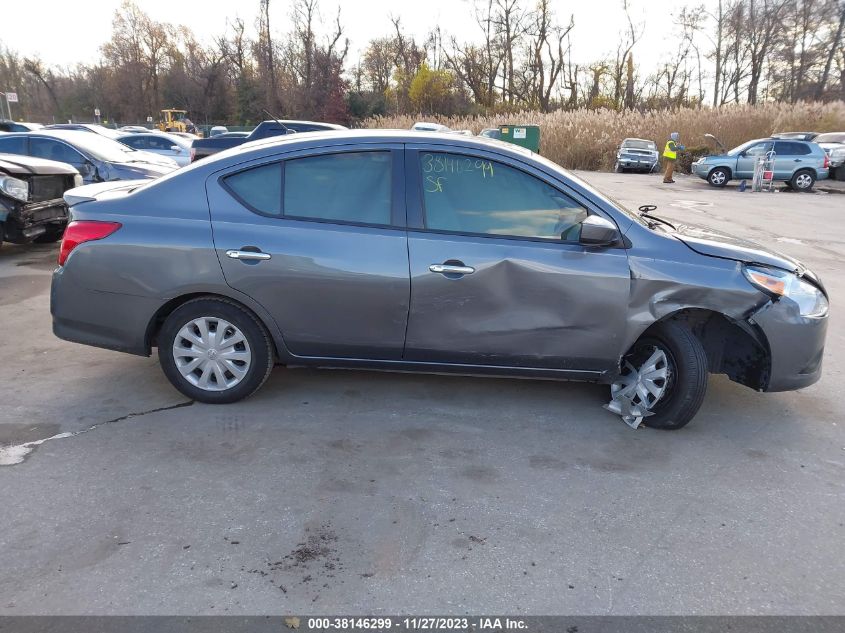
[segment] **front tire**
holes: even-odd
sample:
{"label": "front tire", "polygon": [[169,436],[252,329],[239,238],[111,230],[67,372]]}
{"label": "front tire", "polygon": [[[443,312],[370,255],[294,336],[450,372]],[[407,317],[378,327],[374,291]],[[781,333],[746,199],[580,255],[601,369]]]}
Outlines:
{"label": "front tire", "polygon": [[815,182],[815,175],[809,170],[800,170],[795,173],[789,183],[791,188],[796,191],[802,192],[806,192],[811,190]]}
{"label": "front tire", "polygon": [[[642,377],[628,393],[639,393],[634,403],[649,410],[652,414],[644,417],[642,423],[648,427],[665,430],[677,430],[689,423],[699,409],[705,396],[708,378],[708,364],[706,354],[700,342],[688,328],[678,322],[668,321],[655,327],[638,341],[625,357],[625,366],[642,373]],[[657,389],[661,392],[655,403],[650,400]],[[637,388],[641,384],[645,386]]]}
{"label": "front tire", "polygon": [[708,183],[712,186],[720,188],[724,187],[730,179],[730,172],[724,168],[716,168],[711,170],[707,178]]}
{"label": "front tire", "polygon": [[617,173],[625,173],[625,170],[617,161],[614,166],[614,172]]}
{"label": "front tire", "polygon": [[158,351],[161,367],[173,386],[192,400],[214,404],[232,403],[247,397],[260,388],[267,379],[273,367],[274,356],[269,334],[256,317],[234,302],[223,299],[202,298],[187,302],[172,312],[165,321],[158,336]]}

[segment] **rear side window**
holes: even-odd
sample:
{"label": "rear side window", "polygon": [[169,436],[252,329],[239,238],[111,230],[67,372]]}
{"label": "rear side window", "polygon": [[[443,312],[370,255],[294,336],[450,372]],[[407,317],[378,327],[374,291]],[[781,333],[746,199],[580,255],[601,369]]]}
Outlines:
{"label": "rear side window", "polygon": [[11,136],[13,137],[0,138],[0,153],[25,154],[26,150],[25,148],[26,138],[19,136]]}
{"label": "rear side window", "polygon": [[329,154],[289,160],[284,163],[284,216],[289,217],[341,222],[386,225],[391,224],[391,187],[392,157],[389,151],[372,151]]}
{"label": "rear side window", "polygon": [[253,210],[262,214],[277,216],[281,214],[282,163],[271,163],[236,173],[226,177],[224,183],[231,193],[241,202]]}
{"label": "rear side window", "polygon": [[444,153],[423,152],[419,155],[425,212],[425,222],[428,229],[464,233],[574,241],[578,239],[580,223],[589,215],[586,209],[560,191],[534,176],[501,163],[480,158]]}
{"label": "rear side window", "polygon": [[779,141],[775,143],[775,151],[776,155],[784,156],[807,155],[811,154],[811,148],[805,143],[785,141]]}

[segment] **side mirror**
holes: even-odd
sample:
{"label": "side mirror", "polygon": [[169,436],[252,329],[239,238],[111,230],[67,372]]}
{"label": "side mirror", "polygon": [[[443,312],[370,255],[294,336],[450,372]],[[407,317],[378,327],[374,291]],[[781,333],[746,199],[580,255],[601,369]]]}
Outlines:
{"label": "side mirror", "polygon": [[174,145],[170,147],[170,150],[175,153],[179,153],[180,152],[180,148],[178,145]]}
{"label": "side mirror", "polygon": [[580,225],[581,229],[579,243],[586,245],[597,246],[605,246],[613,244],[619,240],[621,236],[617,227],[610,221],[602,217],[595,215],[589,215]]}
{"label": "side mirror", "polygon": [[86,161],[77,167],[80,174],[84,178],[91,176],[94,172],[94,166],[90,162]]}

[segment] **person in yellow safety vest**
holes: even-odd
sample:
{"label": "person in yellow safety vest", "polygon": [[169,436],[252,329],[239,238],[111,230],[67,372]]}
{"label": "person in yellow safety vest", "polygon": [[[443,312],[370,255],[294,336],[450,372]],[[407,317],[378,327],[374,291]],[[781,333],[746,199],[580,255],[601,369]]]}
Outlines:
{"label": "person in yellow safety vest", "polygon": [[670,138],[667,142],[664,149],[663,156],[666,161],[666,167],[663,182],[666,183],[674,183],[673,174],[678,151],[683,151],[686,147],[679,144],[679,132],[674,132],[670,134]]}

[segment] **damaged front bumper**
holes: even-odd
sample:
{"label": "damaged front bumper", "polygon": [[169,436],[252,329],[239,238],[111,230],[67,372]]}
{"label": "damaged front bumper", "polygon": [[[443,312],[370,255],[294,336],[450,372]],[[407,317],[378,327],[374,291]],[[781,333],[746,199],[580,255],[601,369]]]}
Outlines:
{"label": "damaged front bumper", "polygon": [[59,229],[68,223],[68,212],[67,207],[63,199],[57,199],[33,203],[20,203],[7,199],[0,200],[0,221],[3,225],[5,234],[0,237],[4,241],[15,243],[27,243],[50,230]]}
{"label": "damaged front bumper", "polygon": [[817,317],[802,316],[796,303],[786,298],[781,298],[765,305],[748,319],[749,324],[758,326],[764,335],[769,346],[770,365],[769,378],[762,391],[773,392],[799,389],[813,384],[821,378],[822,363],[828,320],[828,315]]}

